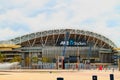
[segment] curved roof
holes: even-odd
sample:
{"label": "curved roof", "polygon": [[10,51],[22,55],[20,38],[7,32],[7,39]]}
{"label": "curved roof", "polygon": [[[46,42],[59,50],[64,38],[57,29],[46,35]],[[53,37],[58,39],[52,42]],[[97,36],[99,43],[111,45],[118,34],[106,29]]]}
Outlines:
{"label": "curved roof", "polygon": [[36,38],[43,37],[51,35],[55,34],[54,35],[62,34],[66,34],[67,31],[71,32],[69,33],[71,34],[75,34],[82,35],[90,37],[97,39],[95,42],[97,42],[98,39],[100,41],[105,43],[102,45],[106,44],[110,47],[113,48],[117,47],[112,41],[104,36],[101,35],[93,32],[81,30],[75,29],[58,29],[54,30],[51,30],[39,32],[28,34],[18,37],[15,38],[10,40],[11,41],[16,44],[20,44],[29,40],[35,39]]}

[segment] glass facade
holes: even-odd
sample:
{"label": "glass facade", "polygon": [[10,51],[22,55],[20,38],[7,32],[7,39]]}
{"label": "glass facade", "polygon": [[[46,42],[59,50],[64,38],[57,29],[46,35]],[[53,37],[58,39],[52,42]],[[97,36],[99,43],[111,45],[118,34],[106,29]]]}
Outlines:
{"label": "glass facade", "polygon": [[[92,48],[90,52],[89,47],[67,47],[66,50],[65,55],[64,53],[65,57],[75,56],[79,56],[81,60],[86,59],[94,59],[99,58],[99,53],[98,48]],[[45,47],[47,48],[43,48],[42,51],[42,57],[45,57],[53,59],[58,57],[59,56],[64,56],[62,55],[63,53],[63,47]]]}

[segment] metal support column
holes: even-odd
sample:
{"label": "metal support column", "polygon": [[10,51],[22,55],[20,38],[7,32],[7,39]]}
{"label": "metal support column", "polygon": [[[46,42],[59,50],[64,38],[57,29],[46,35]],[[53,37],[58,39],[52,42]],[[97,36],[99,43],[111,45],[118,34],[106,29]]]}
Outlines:
{"label": "metal support column", "polygon": [[118,51],[118,66],[120,72],[120,51]]}
{"label": "metal support column", "polygon": [[22,57],[21,66],[24,67],[25,65],[25,53],[20,53],[22,54],[21,57]]}

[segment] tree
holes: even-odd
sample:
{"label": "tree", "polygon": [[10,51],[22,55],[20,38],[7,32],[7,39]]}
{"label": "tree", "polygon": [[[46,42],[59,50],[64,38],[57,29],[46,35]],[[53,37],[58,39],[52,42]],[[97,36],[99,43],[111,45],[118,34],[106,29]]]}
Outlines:
{"label": "tree", "polygon": [[42,57],[42,62],[48,62],[48,58],[46,57]]}
{"label": "tree", "polygon": [[1,53],[0,54],[0,63],[2,63],[5,59],[5,55]]}
{"label": "tree", "polygon": [[32,62],[35,64],[32,64],[32,68],[34,68],[34,69],[38,67],[39,66],[35,63],[38,63],[38,58],[39,57],[36,56],[32,57]]}
{"label": "tree", "polygon": [[52,62],[52,59],[50,59],[46,57],[42,57],[42,62]]}
{"label": "tree", "polygon": [[21,62],[21,60],[22,60],[20,56],[14,56],[12,60],[9,62]]}
{"label": "tree", "polygon": [[30,66],[29,65],[31,61],[32,60],[28,57],[26,57],[25,60],[26,66]]}
{"label": "tree", "polygon": [[32,57],[32,62],[37,63],[38,61],[38,57]]}

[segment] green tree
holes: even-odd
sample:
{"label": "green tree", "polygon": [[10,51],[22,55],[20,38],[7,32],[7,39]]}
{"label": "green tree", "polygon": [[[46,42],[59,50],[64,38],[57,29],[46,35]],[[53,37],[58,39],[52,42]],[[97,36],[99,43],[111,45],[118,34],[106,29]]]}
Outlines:
{"label": "green tree", "polygon": [[0,53],[0,63],[2,63],[5,59],[6,56],[4,54]]}
{"label": "green tree", "polygon": [[30,66],[29,65],[31,61],[32,60],[28,57],[26,57],[25,60],[26,66]]}
{"label": "green tree", "polygon": [[32,58],[32,62],[35,64],[32,64],[32,68],[34,68],[34,69],[38,67],[37,63],[38,65],[38,58],[39,57],[35,56],[33,57]]}
{"label": "green tree", "polygon": [[37,63],[38,61],[38,57],[32,57],[32,62]]}
{"label": "green tree", "polygon": [[20,56],[14,56],[12,60],[9,62],[21,62],[21,60],[22,60]]}
{"label": "green tree", "polygon": [[48,62],[48,58],[46,57],[42,57],[42,62]]}
{"label": "green tree", "polygon": [[46,57],[42,57],[42,62],[52,62],[52,59]]}

